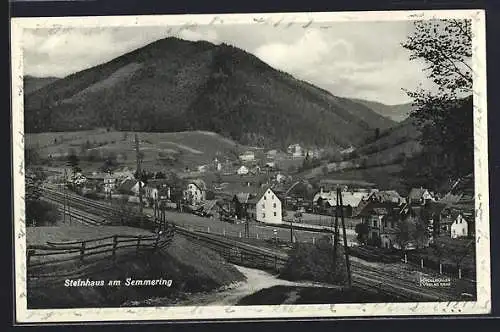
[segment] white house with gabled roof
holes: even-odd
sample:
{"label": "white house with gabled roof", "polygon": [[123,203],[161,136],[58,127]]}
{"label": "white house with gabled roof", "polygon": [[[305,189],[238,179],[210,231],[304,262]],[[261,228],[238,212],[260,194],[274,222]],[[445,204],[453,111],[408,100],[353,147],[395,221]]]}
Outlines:
{"label": "white house with gabled roof", "polygon": [[271,224],[282,224],[282,205],[280,200],[273,191],[269,187],[260,193],[255,197],[254,202],[256,199],[255,212],[255,219],[260,222]]}

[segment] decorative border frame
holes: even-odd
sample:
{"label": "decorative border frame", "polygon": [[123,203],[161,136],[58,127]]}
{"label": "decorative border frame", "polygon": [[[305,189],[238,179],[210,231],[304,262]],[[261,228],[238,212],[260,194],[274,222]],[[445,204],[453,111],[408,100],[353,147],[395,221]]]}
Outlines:
{"label": "decorative border frame", "polygon": [[[14,207],[13,211],[15,254],[15,306],[17,323],[63,323],[92,322],[182,320],[192,321],[221,319],[240,320],[269,319],[294,319],[348,317],[426,315],[454,315],[487,314],[491,312],[490,243],[488,169],[488,137],[487,124],[485,10],[429,10],[425,11],[394,11],[314,13],[232,14],[224,14],[128,16],[110,16],[30,18],[11,18],[12,104],[12,156]],[[24,188],[23,59],[22,41],[24,29],[53,28],[148,26],[169,25],[180,28],[196,25],[247,24],[296,24],[306,28],[312,23],[342,22],[446,19],[446,18],[471,19],[473,40],[473,92],[474,114],[476,242],[477,302],[376,303],[360,304],[282,305],[236,306],[189,306],[167,307],[65,309],[27,309],[25,221]]]}

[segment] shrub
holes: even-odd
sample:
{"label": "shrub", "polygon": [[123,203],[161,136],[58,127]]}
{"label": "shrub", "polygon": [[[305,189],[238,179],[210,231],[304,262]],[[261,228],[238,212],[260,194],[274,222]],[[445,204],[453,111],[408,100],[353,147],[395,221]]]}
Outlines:
{"label": "shrub", "polygon": [[49,202],[38,200],[28,200],[26,203],[26,221],[28,225],[39,226],[48,226],[55,225],[58,220],[60,216],[60,212],[57,207],[57,206]]}
{"label": "shrub", "polygon": [[334,268],[333,261],[333,247],[329,237],[323,237],[314,245],[307,243],[296,243],[290,253],[289,258],[284,268],[281,272],[279,277],[290,280],[306,280],[342,284],[346,281],[347,274],[345,268],[343,252],[343,247],[339,244],[338,249],[336,263]]}

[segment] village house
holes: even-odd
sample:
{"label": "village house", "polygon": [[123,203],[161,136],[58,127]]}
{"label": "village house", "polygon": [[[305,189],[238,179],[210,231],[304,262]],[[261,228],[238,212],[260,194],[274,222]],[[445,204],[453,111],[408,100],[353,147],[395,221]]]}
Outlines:
{"label": "village house", "polygon": [[439,224],[440,228],[439,231],[441,236],[448,236],[452,238],[467,237],[473,234],[474,217],[474,213],[471,211],[464,211],[448,206],[442,212],[441,219]]}
{"label": "village house", "polygon": [[248,213],[249,217],[263,223],[274,224],[282,224],[282,207],[281,202],[277,195],[269,188],[265,188],[265,189],[261,191],[252,198],[248,200]]}
{"label": "village house", "polygon": [[144,186],[143,190],[145,198],[155,200],[155,201],[159,199],[159,189],[154,186],[149,184],[149,183]]}
{"label": "village house", "polygon": [[393,190],[380,191],[376,190],[372,190],[369,194],[365,199],[368,201],[374,202],[389,203],[404,204],[406,201],[397,191]]}
{"label": "village house", "polygon": [[242,193],[235,194],[232,201],[232,210],[234,215],[237,220],[243,220],[251,217],[250,215],[251,213],[250,208],[252,204],[250,203],[250,199],[252,196],[249,192],[245,193],[241,192]]}
{"label": "village house", "polygon": [[68,176],[67,182],[73,185],[80,186],[85,184],[88,180],[88,178],[79,172],[73,174],[73,173]]}
{"label": "village house", "polygon": [[272,160],[276,158],[278,154],[278,151],[275,149],[271,150],[269,150],[266,154],[267,159],[271,159]]}
{"label": "village house", "polygon": [[189,204],[194,205],[199,205],[201,202],[205,201],[206,197],[207,187],[205,181],[199,179],[189,180],[186,189],[184,192],[184,198]]}
{"label": "village house", "polygon": [[321,151],[319,149],[315,148],[310,148],[312,149],[308,149],[303,152],[304,155],[308,155],[311,158],[319,159],[321,156]]}
{"label": "village house", "polygon": [[409,193],[408,196],[407,202],[410,204],[415,205],[419,204],[420,205],[424,205],[427,203],[435,200],[434,196],[427,189],[420,187],[422,188],[412,188]]}
{"label": "village house", "polygon": [[255,159],[255,153],[252,151],[246,151],[246,152],[240,155],[239,154],[239,159],[244,162],[254,161]]}
{"label": "village house", "polygon": [[202,173],[208,171],[209,167],[208,165],[201,165],[197,167],[198,172]]}
{"label": "village house", "polygon": [[305,156],[304,155],[304,151],[300,144],[293,144],[289,146],[288,146],[287,150],[288,154],[292,155],[292,157],[296,158]]}
{"label": "village house", "polygon": [[236,173],[239,175],[245,175],[249,174],[249,168],[244,165],[243,165],[237,169]]}
{"label": "village house", "polygon": [[[313,211],[320,213],[331,215],[335,213],[335,208],[337,205],[337,194],[336,190],[328,191],[324,191],[322,187],[319,192],[314,195],[312,203],[313,203]],[[344,190],[342,193],[342,203],[344,207],[344,216],[349,217],[353,216],[363,200],[367,197],[368,194],[363,192],[357,192]]]}
{"label": "village house", "polygon": [[141,182],[135,179],[126,179],[117,186],[116,191],[122,194],[129,195],[138,196],[140,188],[139,184],[143,189],[145,184],[141,180]]}
{"label": "village house", "polygon": [[397,247],[397,241],[398,223],[401,217],[399,204],[388,202],[379,202],[369,201],[359,212],[356,217],[361,219],[361,222],[367,226],[368,230],[367,238],[369,244],[379,246],[385,248],[390,248]]}
{"label": "village house", "polygon": [[271,170],[276,168],[276,164],[273,160],[272,162],[266,162],[264,166],[265,169],[267,170]]}
{"label": "village house", "polygon": [[278,173],[276,176],[276,181],[277,183],[281,183],[285,181],[286,181],[286,176],[279,172]]}
{"label": "village house", "polygon": [[119,182],[117,177],[115,174],[105,173],[99,173],[95,172],[90,175],[87,176],[88,181],[91,182],[94,187],[94,188],[98,188],[107,194],[114,192]]}

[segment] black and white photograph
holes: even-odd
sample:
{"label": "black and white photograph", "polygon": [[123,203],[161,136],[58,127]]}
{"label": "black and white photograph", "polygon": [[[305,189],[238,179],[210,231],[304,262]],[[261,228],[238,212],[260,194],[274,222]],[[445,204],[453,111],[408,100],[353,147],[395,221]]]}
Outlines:
{"label": "black and white photograph", "polygon": [[241,319],[486,314],[490,312],[490,257],[485,33],[484,12],[480,10],[428,11],[78,17],[13,18],[11,23],[12,105],[16,319],[22,323],[53,322]]}

